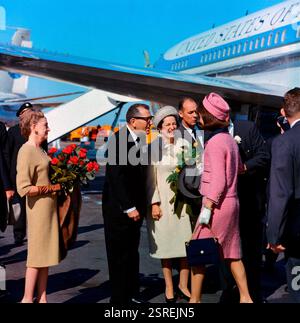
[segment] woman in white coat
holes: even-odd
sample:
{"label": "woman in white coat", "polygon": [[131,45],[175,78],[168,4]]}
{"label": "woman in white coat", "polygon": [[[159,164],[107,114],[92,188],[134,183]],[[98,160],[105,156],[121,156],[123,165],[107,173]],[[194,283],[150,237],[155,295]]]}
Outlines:
{"label": "woman in white coat", "polygon": [[177,294],[188,301],[190,297],[190,292],[188,288],[189,269],[186,257],[185,242],[190,240],[192,232],[186,204],[180,201],[178,207],[174,211],[174,192],[167,180],[168,176],[175,170],[178,162],[177,157],[181,137],[177,140],[174,139],[174,132],[178,125],[178,116],[177,111],[174,107],[166,106],[158,110],[152,121],[160,133],[157,139],[150,145],[151,159],[152,166],[149,167],[147,185],[147,189],[149,205],[149,211],[147,217],[147,224],[151,257],[161,259],[162,269],[165,281],[165,298],[167,303],[176,302],[176,292],[174,291],[172,275],[172,259],[179,258],[180,276]]}

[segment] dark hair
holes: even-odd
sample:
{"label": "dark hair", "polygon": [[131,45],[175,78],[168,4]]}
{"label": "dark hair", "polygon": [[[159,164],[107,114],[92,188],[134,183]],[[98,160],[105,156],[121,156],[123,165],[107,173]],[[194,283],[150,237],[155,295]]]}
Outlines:
{"label": "dark hair", "polygon": [[45,118],[44,114],[39,110],[37,109],[32,109],[27,111],[26,112],[26,113],[20,115],[20,123],[19,123],[21,131],[22,136],[23,136],[28,139],[31,133],[31,127],[32,125],[37,124],[40,119]]}
{"label": "dark hair", "polygon": [[201,106],[198,107],[198,112],[201,116],[205,125],[202,126],[203,130],[208,130],[212,131],[217,129],[224,128],[229,126],[229,121],[223,121],[218,119],[214,116],[201,105]]}
{"label": "dark hair", "polygon": [[291,90],[290,90],[284,95],[283,104],[283,108],[285,112],[287,117],[292,117],[296,114],[300,112],[300,88],[296,87]]}
{"label": "dark hair", "polygon": [[179,102],[178,105],[178,110],[182,111],[183,110],[183,106],[186,101],[194,101],[197,105],[198,107],[198,104],[196,100],[194,98],[190,97],[182,97]]}
{"label": "dark hair", "polygon": [[140,108],[143,108],[149,111],[149,106],[145,104],[141,104],[137,103],[138,104],[133,104],[128,110],[126,114],[126,122],[129,123],[131,119],[136,117],[139,116],[140,116]]}
{"label": "dark hair", "polygon": [[159,130],[163,129],[162,128],[162,125],[164,121],[165,118],[171,116],[173,116],[175,118],[176,122],[177,128],[179,127],[179,123],[178,116],[176,115],[169,115],[165,117],[159,122],[159,123],[156,128]]}

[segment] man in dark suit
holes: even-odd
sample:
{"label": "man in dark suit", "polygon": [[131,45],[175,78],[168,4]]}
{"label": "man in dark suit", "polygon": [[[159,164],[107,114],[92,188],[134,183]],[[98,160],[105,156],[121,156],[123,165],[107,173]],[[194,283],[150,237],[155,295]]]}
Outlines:
{"label": "man in dark suit", "polygon": [[14,191],[11,184],[8,173],[7,164],[5,153],[6,142],[7,138],[7,134],[5,125],[1,122],[0,123],[0,230],[3,231],[6,229],[6,224],[7,218],[6,220],[7,208],[7,200],[10,200],[14,194]]}
{"label": "man in dark suit", "polygon": [[142,140],[145,144],[145,132],[149,131],[152,117],[150,114],[148,106],[143,104],[135,104],[129,108],[126,117],[127,125],[112,136],[108,144],[106,174],[102,201],[107,255],[111,288],[111,303],[120,304],[137,303],[142,302],[138,299],[139,289],[139,252],[140,228],[144,217],[146,213],[146,168],[140,161],[140,149]]}
{"label": "man in dark suit", "polygon": [[254,302],[261,302],[262,300],[260,279],[261,281],[261,273],[263,229],[263,218],[265,215],[266,189],[266,176],[269,168],[270,160],[270,156],[267,150],[266,144],[254,122],[239,120],[233,121],[233,129],[228,128],[238,143],[241,157],[244,167],[244,173],[238,176],[238,193],[240,205],[240,237],[241,237],[243,261],[246,270],[249,292]]}
{"label": "man in dark suit", "polygon": [[[185,97],[180,100],[178,107],[179,113],[181,120],[178,130],[181,136],[186,140],[194,147],[196,147],[196,153],[203,153],[204,147],[204,131],[199,129],[197,124],[198,118],[198,113],[197,111],[198,105],[194,99],[190,97]],[[190,196],[185,196],[181,193],[179,194],[179,198],[183,198],[191,207],[192,211],[192,215],[190,218],[192,229],[194,229],[197,219],[200,213],[202,201],[202,197],[201,197],[198,189],[192,192],[188,192]],[[194,198],[192,197],[194,194]]]}
{"label": "man in dark suit", "polygon": [[[21,135],[21,131],[18,123],[9,129],[7,133],[7,137],[6,154],[8,157],[7,164],[8,162],[10,180],[15,191],[14,202],[20,203],[21,207],[21,213],[19,218],[17,222],[14,226],[14,237],[16,245],[21,245],[26,235],[26,198],[21,198],[18,194],[16,188],[16,171],[17,157],[20,147],[26,142],[26,138]],[[20,118],[29,110],[33,108],[32,103],[27,102],[22,104],[15,115]],[[43,142],[42,146],[45,151],[47,151],[47,142]]]}
{"label": "man in dark suit", "polygon": [[275,138],[272,145],[272,159],[270,177],[270,184],[268,210],[267,214],[268,218],[267,235],[270,249],[276,253],[285,252],[287,259],[287,263],[286,267],[288,290],[294,298],[297,303],[300,303],[299,269],[300,267],[300,139],[300,88],[294,88],[285,94],[284,99],[282,113],[287,119],[290,125],[290,130]]}

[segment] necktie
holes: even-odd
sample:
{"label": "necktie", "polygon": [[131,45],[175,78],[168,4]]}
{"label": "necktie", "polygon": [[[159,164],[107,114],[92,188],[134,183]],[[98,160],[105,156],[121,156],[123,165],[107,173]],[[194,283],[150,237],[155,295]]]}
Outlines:
{"label": "necktie", "polygon": [[137,149],[137,153],[136,154],[137,158],[140,158],[140,142],[141,140],[138,136],[135,141]]}
{"label": "necktie", "polygon": [[135,141],[137,147],[139,147],[140,141],[141,140],[140,137],[137,137]]}
{"label": "necktie", "polygon": [[196,130],[194,127],[192,130],[193,137],[192,135],[192,144],[194,144],[197,140]]}
{"label": "necktie", "polygon": [[197,139],[196,130],[195,128],[192,129],[192,134],[193,134],[195,141]]}

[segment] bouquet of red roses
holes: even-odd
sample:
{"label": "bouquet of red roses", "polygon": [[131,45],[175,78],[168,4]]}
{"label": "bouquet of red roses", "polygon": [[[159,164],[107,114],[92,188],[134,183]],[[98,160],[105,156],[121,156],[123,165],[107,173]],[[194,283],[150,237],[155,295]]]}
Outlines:
{"label": "bouquet of red roses", "polygon": [[51,166],[50,179],[52,184],[61,184],[63,190],[66,194],[72,192],[75,184],[78,183],[87,184],[88,180],[94,180],[96,172],[99,170],[99,165],[94,161],[90,161],[87,157],[87,150],[78,146],[73,144],[66,146],[62,151],[59,151],[55,148],[51,148],[48,153],[51,159]]}

